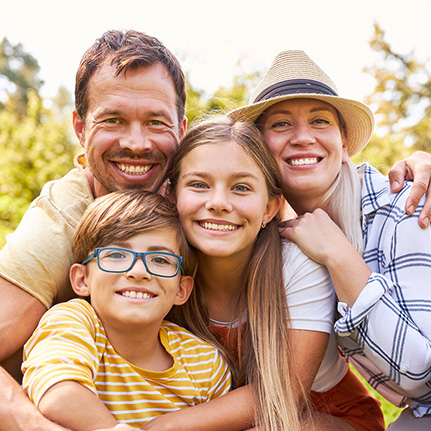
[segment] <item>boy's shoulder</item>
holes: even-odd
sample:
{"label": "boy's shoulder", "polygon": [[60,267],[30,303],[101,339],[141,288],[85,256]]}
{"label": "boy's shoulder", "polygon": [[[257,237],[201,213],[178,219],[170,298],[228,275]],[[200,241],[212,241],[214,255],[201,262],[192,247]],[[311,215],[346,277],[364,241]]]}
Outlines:
{"label": "boy's shoulder", "polygon": [[164,320],[162,323],[160,333],[162,341],[165,336],[166,340],[169,345],[171,352],[173,348],[174,349],[182,348],[188,350],[197,350],[209,352],[217,352],[216,347],[209,343],[203,340],[186,329],[170,321]]}

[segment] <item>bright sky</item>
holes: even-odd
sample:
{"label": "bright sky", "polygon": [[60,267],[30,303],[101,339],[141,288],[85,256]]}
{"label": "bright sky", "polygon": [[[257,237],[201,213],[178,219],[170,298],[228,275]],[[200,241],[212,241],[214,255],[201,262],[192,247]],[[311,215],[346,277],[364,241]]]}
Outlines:
{"label": "bright sky", "polygon": [[[134,29],[146,32],[158,38],[181,59],[184,70],[190,73],[192,86],[212,92],[220,85],[229,85],[235,73],[266,69],[279,51],[287,49],[302,49],[334,80],[342,96],[361,99],[373,90],[373,80],[361,70],[366,66],[371,66],[376,57],[368,43],[373,34],[373,24],[377,21],[386,32],[386,39],[395,51],[404,53],[414,50],[421,61],[431,57],[431,1],[427,0],[325,0],[265,0],[261,1],[241,0],[115,0],[0,0],[0,38],[6,35],[13,44],[20,42],[38,61],[41,67],[41,77],[45,82],[42,93],[46,97],[54,96],[60,84],[73,91],[75,73],[82,54],[107,29]],[[242,59],[242,70],[237,68],[238,59]]]}

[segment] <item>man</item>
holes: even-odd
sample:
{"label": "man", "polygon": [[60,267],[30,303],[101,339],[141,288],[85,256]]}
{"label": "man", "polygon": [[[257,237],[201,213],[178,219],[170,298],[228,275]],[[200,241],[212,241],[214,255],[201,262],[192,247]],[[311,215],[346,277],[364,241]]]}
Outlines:
{"label": "man", "polygon": [[[93,200],[114,190],[136,188],[157,191],[161,188],[167,164],[186,128],[185,109],[185,79],[178,60],[157,39],[136,31],[108,31],[84,54],[76,74],[75,109],[73,116],[73,128],[86,153],[75,158],[76,167],[60,180],[48,183],[27,212],[16,232],[8,237],[8,243],[0,253],[0,314],[2,318],[0,336],[0,361],[4,360],[20,349],[35,328],[41,316],[53,303],[66,300],[73,296],[68,277],[68,268],[73,261],[71,243],[74,231],[84,211]],[[27,401],[19,387],[15,385],[4,370],[0,368],[0,430],[60,429],[44,420]]]}

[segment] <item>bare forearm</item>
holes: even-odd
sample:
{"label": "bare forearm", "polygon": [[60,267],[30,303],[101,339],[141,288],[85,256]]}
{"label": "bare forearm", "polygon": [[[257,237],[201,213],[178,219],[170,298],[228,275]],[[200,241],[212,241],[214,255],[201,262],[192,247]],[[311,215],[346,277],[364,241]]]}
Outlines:
{"label": "bare forearm", "polygon": [[254,422],[255,400],[253,388],[250,385],[237,389],[221,397],[200,405],[180,410],[176,412],[161,416],[145,425],[142,429],[146,430],[198,431],[240,431],[251,428]]}
{"label": "bare forearm", "polygon": [[21,388],[3,368],[0,368],[0,431],[65,431],[65,428],[51,422],[42,415],[27,397]]}
{"label": "bare forearm", "polygon": [[349,307],[352,307],[361,292],[366,285],[371,274],[371,271],[360,255],[351,246],[351,249],[344,249],[342,253],[334,254],[324,263],[329,272],[339,301],[347,303]]}
{"label": "bare forearm", "polygon": [[66,427],[83,431],[87,431],[113,427],[117,426],[117,421],[98,397],[92,392],[78,382],[70,381],[65,381],[56,384],[49,389],[41,399],[39,406],[40,411],[47,417],[53,421]]}

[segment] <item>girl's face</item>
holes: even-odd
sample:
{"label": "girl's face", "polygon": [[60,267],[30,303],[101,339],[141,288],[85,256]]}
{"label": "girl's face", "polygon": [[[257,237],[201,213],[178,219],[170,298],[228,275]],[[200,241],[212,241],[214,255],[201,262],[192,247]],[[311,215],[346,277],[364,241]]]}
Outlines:
{"label": "girl's face", "polygon": [[248,257],[263,222],[267,223],[274,217],[278,209],[279,202],[277,198],[269,199],[266,183],[262,172],[249,155],[235,142],[230,141],[214,144],[205,144],[195,148],[182,159],[176,194],[178,211],[188,240],[198,251],[205,255],[215,257],[226,257],[241,256]]}
{"label": "girl's face", "polygon": [[341,168],[342,163],[347,161],[347,153],[343,135],[340,130],[338,117],[335,109],[327,103],[313,99],[293,99],[278,103],[268,108],[262,116],[259,127],[277,160],[282,173],[284,196],[291,202],[295,209],[295,203],[299,203],[299,207],[304,207],[303,202],[307,202],[310,210],[314,209],[313,206],[318,204],[334,182]]}

